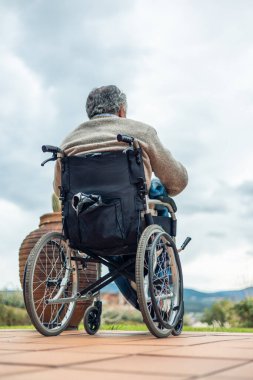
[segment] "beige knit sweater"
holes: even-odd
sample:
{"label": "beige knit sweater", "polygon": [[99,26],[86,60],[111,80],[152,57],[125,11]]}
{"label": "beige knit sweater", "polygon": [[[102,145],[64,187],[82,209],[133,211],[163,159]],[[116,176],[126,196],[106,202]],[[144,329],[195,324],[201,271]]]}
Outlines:
{"label": "beige knit sweater", "polygon": [[[175,160],[171,153],[161,143],[154,128],[143,123],[129,119],[111,116],[107,117],[96,117],[82,124],[67,136],[62,143],[61,147],[67,155],[76,155],[88,152],[97,152],[113,150],[122,150],[126,148],[126,144],[118,142],[116,138],[118,133],[130,135],[138,139],[143,152],[143,159],[146,178],[148,186],[150,186],[152,171],[158,177],[165,186],[169,195],[174,196],[181,192],[186,187],[188,180],[187,172],[182,164]],[[54,190],[59,195],[59,187],[61,183],[61,175],[60,160],[57,160],[55,167]]]}

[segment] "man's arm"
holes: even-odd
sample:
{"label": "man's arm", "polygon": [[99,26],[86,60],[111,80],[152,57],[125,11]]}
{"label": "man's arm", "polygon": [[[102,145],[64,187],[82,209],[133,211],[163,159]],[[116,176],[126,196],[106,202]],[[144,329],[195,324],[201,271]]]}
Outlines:
{"label": "man's arm", "polygon": [[175,160],[170,151],[165,148],[162,144],[155,130],[153,128],[150,137],[150,141],[148,142],[147,153],[149,157],[152,169],[155,174],[161,181],[166,188],[169,195],[174,196],[178,194],[187,186],[188,180],[188,175],[186,170],[184,166],[179,162]]}

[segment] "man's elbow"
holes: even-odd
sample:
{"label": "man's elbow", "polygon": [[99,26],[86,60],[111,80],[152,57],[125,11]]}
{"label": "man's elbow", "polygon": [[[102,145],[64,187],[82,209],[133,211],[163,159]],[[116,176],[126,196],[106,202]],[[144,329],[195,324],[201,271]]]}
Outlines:
{"label": "man's elbow", "polygon": [[171,196],[175,196],[181,193],[186,187],[188,183],[188,175],[186,169],[184,169],[184,174],[178,177],[177,177],[172,186],[169,186],[167,189],[169,195]]}

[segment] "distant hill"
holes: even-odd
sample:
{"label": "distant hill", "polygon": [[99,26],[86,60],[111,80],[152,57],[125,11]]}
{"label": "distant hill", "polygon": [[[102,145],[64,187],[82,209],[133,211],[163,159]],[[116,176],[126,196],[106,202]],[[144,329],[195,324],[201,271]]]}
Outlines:
{"label": "distant hill", "polygon": [[[197,291],[192,289],[186,288],[185,287],[184,292],[185,312],[202,312],[206,308],[210,307],[214,303],[223,299],[225,299],[237,302],[246,298],[247,297],[253,297],[253,287],[249,287],[241,290],[234,290],[214,292],[210,293]],[[115,283],[111,283],[101,291],[104,293],[118,293],[119,291]]]}
{"label": "distant hill", "polygon": [[[204,309],[210,307],[214,303],[223,299],[225,299],[237,302],[246,298],[247,297],[253,297],[253,287],[249,287],[241,290],[236,290],[213,292],[212,293],[206,292],[202,292],[187,288],[184,289],[184,294],[185,312],[203,312]],[[0,290],[0,303],[11,306],[20,307],[24,307],[22,291],[16,290],[11,291],[9,290]],[[102,289],[102,293],[109,293],[114,294],[120,292],[114,282]]]}
{"label": "distant hill", "polygon": [[184,288],[184,294],[185,308],[186,312],[202,312],[205,308],[209,307],[214,303],[223,299],[230,300],[236,302],[240,301],[248,297],[253,297],[253,287],[249,287],[241,290],[237,290],[223,291],[209,293],[205,292],[201,292],[191,289]]}

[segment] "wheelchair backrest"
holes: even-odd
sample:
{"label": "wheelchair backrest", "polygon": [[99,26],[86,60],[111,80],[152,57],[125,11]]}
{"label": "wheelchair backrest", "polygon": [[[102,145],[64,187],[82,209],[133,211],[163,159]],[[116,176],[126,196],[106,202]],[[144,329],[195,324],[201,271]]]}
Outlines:
{"label": "wheelchair backrest", "polygon": [[141,155],[141,150],[138,151],[138,161],[136,157],[136,150],[130,148],[122,151],[99,152],[75,156],[66,156],[62,158],[62,185],[63,207],[63,222],[64,234],[69,240],[71,247],[88,253],[90,251],[102,255],[110,255],[135,253],[139,235],[141,231],[141,221],[140,214],[144,207],[143,185],[145,181],[144,170]]}

